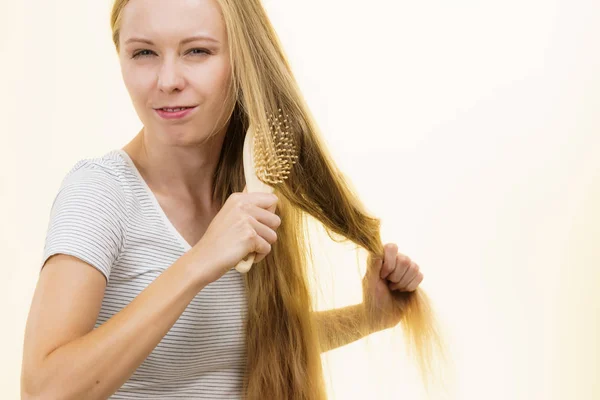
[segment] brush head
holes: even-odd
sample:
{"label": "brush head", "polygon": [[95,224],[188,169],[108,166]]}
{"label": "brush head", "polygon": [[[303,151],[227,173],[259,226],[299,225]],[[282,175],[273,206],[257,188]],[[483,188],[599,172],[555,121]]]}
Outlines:
{"label": "brush head", "polygon": [[289,125],[287,115],[283,115],[279,108],[277,116],[267,112],[267,119],[269,126],[265,129],[257,127],[253,139],[253,155],[255,171],[257,178],[264,183],[268,185],[276,185],[282,183],[289,175],[298,158],[296,145],[294,144],[292,132]]}

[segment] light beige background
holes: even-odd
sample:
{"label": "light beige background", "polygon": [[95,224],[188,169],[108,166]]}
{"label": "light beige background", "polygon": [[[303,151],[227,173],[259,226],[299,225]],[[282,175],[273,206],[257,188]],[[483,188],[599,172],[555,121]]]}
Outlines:
{"label": "light beige background", "polygon": [[[600,1],[588,0],[427,1],[423,2],[327,0],[268,0],[265,5],[281,37],[303,91],[342,169],[352,180],[368,207],[383,219],[384,241],[398,243],[400,250],[418,262],[425,273],[424,289],[431,295],[444,327],[455,364],[449,399],[591,400],[599,397],[600,178]],[[127,142],[140,126],[122,83],[109,32],[110,1],[49,0],[1,1],[0,12],[1,85],[0,106],[0,229],[1,262],[0,399],[17,399],[24,325],[36,280],[50,208],[62,177],[78,159],[100,155]],[[326,358],[332,377],[332,399],[417,399],[421,394],[414,370],[396,346],[392,357],[388,332],[373,336],[368,349],[362,341],[330,353]],[[354,254],[347,247],[324,244],[316,263],[335,278],[334,295],[327,303],[338,306],[358,301],[360,294]]]}

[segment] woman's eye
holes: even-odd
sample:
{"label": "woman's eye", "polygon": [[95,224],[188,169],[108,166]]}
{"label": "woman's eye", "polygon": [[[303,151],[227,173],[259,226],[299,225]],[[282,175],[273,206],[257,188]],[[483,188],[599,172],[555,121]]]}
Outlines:
{"label": "woman's eye", "polygon": [[192,49],[187,53],[195,55],[209,54],[209,52],[207,50],[198,48],[193,48],[195,49]]}
{"label": "woman's eye", "polygon": [[150,51],[152,50],[148,50],[144,49],[146,50],[141,50],[134,53],[132,57],[133,58],[145,57],[153,54],[154,52]]}
{"label": "woman's eye", "polygon": [[[141,49],[143,50],[136,51],[132,56],[133,59],[151,56],[156,54],[155,52],[147,49]],[[197,55],[209,54],[208,50],[197,48],[195,48],[188,51],[188,54]]]}

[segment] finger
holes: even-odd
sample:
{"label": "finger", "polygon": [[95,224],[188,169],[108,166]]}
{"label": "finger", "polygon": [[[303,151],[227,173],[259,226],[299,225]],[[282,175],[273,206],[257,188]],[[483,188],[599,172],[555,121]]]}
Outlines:
{"label": "finger", "polygon": [[423,274],[419,272],[415,278],[407,285],[406,290],[409,291],[413,291],[417,289],[417,288],[423,280]]}
{"label": "finger", "polygon": [[278,199],[272,206],[268,207],[268,211],[272,212],[270,213],[275,213],[277,208],[278,203]]}
{"label": "finger", "polygon": [[257,235],[254,240],[254,247],[252,252],[256,253],[255,262],[258,262],[265,258],[270,252],[272,247],[264,238],[259,235]]}
{"label": "finger", "polygon": [[408,268],[407,272],[405,274],[399,282],[398,281],[398,286],[401,288],[406,288],[409,283],[417,276],[419,272],[419,268],[417,264],[413,262],[412,262]]}
{"label": "finger", "polygon": [[278,197],[274,194],[270,193],[258,192],[252,192],[240,197],[239,204],[252,204],[256,206],[264,209],[268,209],[276,205],[278,201]]}
{"label": "finger", "polygon": [[420,271],[407,285],[403,286],[402,285],[398,283],[394,283],[389,286],[390,290],[397,290],[411,292],[415,290],[423,280],[423,275]]}
{"label": "finger", "polygon": [[258,235],[270,244],[274,244],[277,239],[277,235],[275,231],[266,225],[262,223],[251,217],[250,221],[254,229]]}
{"label": "finger", "polygon": [[407,256],[403,254],[398,253],[396,257],[395,264],[395,268],[392,272],[387,279],[392,282],[396,283],[401,281],[401,280],[409,270],[411,263],[411,259]]}
{"label": "finger", "polygon": [[276,229],[280,226],[281,222],[281,218],[277,215],[267,210],[257,207],[249,207],[248,212],[252,217],[262,224],[266,225],[272,229]]}
{"label": "finger", "polygon": [[395,268],[395,264],[396,256],[398,249],[397,245],[393,243],[384,245],[384,256],[383,265],[380,274],[380,279],[386,279],[389,275]]}

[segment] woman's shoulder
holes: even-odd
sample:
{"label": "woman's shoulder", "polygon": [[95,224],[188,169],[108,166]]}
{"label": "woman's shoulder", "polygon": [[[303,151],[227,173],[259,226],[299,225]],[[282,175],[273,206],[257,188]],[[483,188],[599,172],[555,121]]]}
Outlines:
{"label": "woman's shoulder", "polygon": [[127,163],[119,150],[112,150],[101,155],[78,159],[63,177],[55,202],[61,199],[63,203],[72,203],[78,206],[86,203],[95,204],[94,208],[98,211],[102,208],[113,208],[117,206],[126,210],[130,209],[133,205],[133,199],[131,187],[131,174]]}
{"label": "woman's shoulder", "polygon": [[122,155],[120,150],[115,149],[101,155],[85,158],[81,158],[74,163],[66,174],[63,180],[63,185],[70,182],[79,180],[88,181],[92,178],[97,181],[110,181],[117,183],[121,186],[127,185],[127,174],[128,166]]}
{"label": "woman's shoulder", "polygon": [[64,177],[52,204],[47,233],[42,264],[52,255],[61,253],[75,256],[100,270],[108,280],[112,266],[125,246],[132,206],[131,197],[124,161],[115,150],[96,157],[82,158],[75,162]]}

